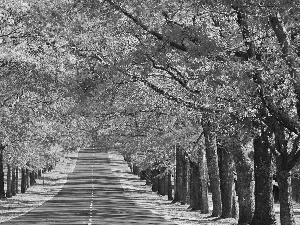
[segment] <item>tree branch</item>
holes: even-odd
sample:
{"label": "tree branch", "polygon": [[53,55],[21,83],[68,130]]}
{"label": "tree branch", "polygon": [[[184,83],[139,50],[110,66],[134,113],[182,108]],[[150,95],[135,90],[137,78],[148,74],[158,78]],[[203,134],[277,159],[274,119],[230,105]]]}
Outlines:
{"label": "tree branch", "polygon": [[170,46],[182,51],[187,52],[188,50],[188,49],[185,45],[172,41],[168,40],[168,38],[163,36],[162,34],[156,31],[151,29],[138,18],[131,14],[127,11],[115,3],[111,0],[104,0],[108,3],[114,8],[118,11],[120,12],[133,21],[136,25],[140,26],[143,30],[150,34],[154,36],[159,40],[165,40],[169,42]]}
{"label": "tree branch", "polygon": [[193,109],[198,111],[207,112],[213,112],[216,111],[212,109],[199,106],[198,107],[195,103],[183,100],[183,99],[176,97],[172,95],[166,91],[153,84],[147,80],[145,79],[141,80],[139,80],[152,90],[161,95],[167,99],[179,104],[180,104],[188,108]]}

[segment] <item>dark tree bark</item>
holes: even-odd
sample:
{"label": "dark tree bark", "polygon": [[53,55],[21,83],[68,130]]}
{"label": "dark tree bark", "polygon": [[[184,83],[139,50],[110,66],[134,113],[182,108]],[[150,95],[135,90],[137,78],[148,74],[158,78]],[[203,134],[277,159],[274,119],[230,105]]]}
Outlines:
{"label": "dark tree bark", "polygon": [[16,189],[16,193],[19,193],[19,169],[17,166],[15,170],[16,177],[16,181],[15,185]]}
{"label": "dark tree bark", "polygon": [[38,169],[38,179],[40,179],[42,175],[42,170],[40,169]]}
{"label": "dark tree bark", "polygon": [[25,193],[26,189],[27,189],[26,182],[26,170],[27,169],[23,168],[21,170],[21,193]]}
{"label": "dark tree bark", "polygon": [[12,167],[12,173],[11,188],[11,192],[12,196],[15,196],[16,194],[16,172],[15,167]]}
{"label": "dark tree bark", "polygon": [[175,180],[175,191],[174,198],[172,202],[173,203],[180,202],[182,201],[183,185],[183,163],[184,159],[182,152],[183,151],[181,147],[178,144],[176,147],[176,163]]}
{"label": "dark tree bark", "polygon": [[182,164],[183,169],[182,184],[182,195],[181,204],[183,205],[188,203],[188,181],[189,179],[188,174],[189,168],[187,159],[187,155],[185,151],[183,153],[183,159]]}
{"label": "dark tree bark", "polygon": [[35,171],[31,171],[29,175],[30,177],[30,186],[32,186],[36,183],[35,176]]}
{"label": "dark tree bark", "polygon": [[186,160],[187,166],[186,165],[187,175],[187,189],[186,200],[186,204],[190,204],[191,203],[190,192],[191,185],[190,174],[190,163],[188,159]]}
{"label": "dark tree bark", "polygon": [[214,130],[213,129],[213,124],[208,120],[202,122],[205,140],[206,153],[208,172],[210,181],[210,185],[212,194],[213,208],[212,216],[216,217],[220,216],[222,212],[221,209],[221,199],[220,180],[218,163],[217,146],[216,134]]}
{"label": "dark tree bark", "polygon": [[280,218],[281,224],[288,225],[296,225],[294,218],[294,216],[291,190],[291,172],[289,171],[281,170],[277,172],[277,179],[279,187],[279,191],[280,209]]}
{"label": "dark tree bark", "polygon": [[4,146],[0,144],[0,198],[5,198],[4,180],[4,173],[3,158],[3,151],[5,147]]}
{"label": "dark tree bark", "polygon": [[291,183],[292,189],[292,198],[295,202],[299,203],[300,201],[300,182],[299,177],[292,177]]}
{"label": "dark tree bark", "polygon": [[167,178],[168,176],[168,200],[173,200],[172,185],[172,175],[170,174],[168,174]]}
{"label": "dark tree bark", "polygon": [[30,178],[29,173],[30,175],[29,169],[24,170],[26,171],[25,175],[26,183],[26,189],[30,187]]}
{"label": "dark tree bark", "polygon": [[145,170],[141,170],[140,175],[140,180],[146,180],[146,171]]}
{"label": "dark tree bark", "polygon": [[133,165],[133,174],[135,175],[139,175],[139,169],[134,163]]}
{"label": "dark tree bark", "polygon": [[254,169],[255,175],[255,210],[251,225],[259,224],[272,225],[276,224],[275,214],[273,206],[274,203],[273,198],[273,187],[272,180],[273,182],[272,161],[272,157],[270,149],[270,146],[268,142],[268,138],[265,133],[261,136],[257,136],[254,140],[254,163],[255,171]]}
{"label": "dark tree bark", "polygon": [[164,170],[162,167],[159,171],[158,184],[158,194],[160,195],[164,195],[165,191],[164,190],[165,186],[164,182],[165,180],[163,175],[164,171]]}
{"label": "dark tree bark", "polygon": [[152,170],[152,190],[153,192],[157,192],[158,190],[158,173],[157,169],[153,169],[155,170]]}
{"label": "dark tree bark", "polygon": [[279,190],[280,212],[280,220],[281,224],[288,225],[295,225],[295,222],[293,208],[291,188],[291,166],[289,162],[288,147],[288,141],[286,140],[285,133],[284,129],[282,125],[278,123],[274,129],[275,133],[275,144],[277,152],[281,153],[276,156],[277,175],[277,179]]}
{"label": "dark tree bark", "polygon": [[8,163],[7,166],[7,183],[6,196],[7,198],[11,198],[12,197],[11,188],[11,167]]}
{"label": "dark tree bark", "polygon": [[232,152],[233,154],[236,168],[237,178],[237,191],[239,207],[238,212],[239,210],[239,215],[238,224],[250,224],[252,220],[254,212],[254,184],[255,186],[254,177],[254,167],[252,162],[244,146],[242,146],[242,142],[240,136],[242,135],[237,135],[235,140],[233,140]]}
{"label": "dark tree bark", "polygon": [[165,173],[164,178],[164,196],[168,195],[168,173]]}
{"label": "dark tree bark", "polygon": [[199,163],[191,161],[190,162],[190,183],[191,181],[190,190],[190,200],[191,198],[190,206],[191,210],[200,210],[201,208],[201,187],[200,172]]}
{"label": "dark tree bark", "polygon": [[147,169],[146,172],[145,176],[146,174],[146,185],[151,185],[152,183],[151,174],[151,170],[149,169]]}
{"label": "dark tree bark", "polygon": [[222,210],[221,218],[232,218],[233,216],[233,210],[232,208],[233,204],[232,199],[233,201],[233,195],[234,179],[233,170],[234,166],[233,165],[233,161],[231,153],[226,149],[224,148],[218,147],[219,161],[220,172],[221,190]]}

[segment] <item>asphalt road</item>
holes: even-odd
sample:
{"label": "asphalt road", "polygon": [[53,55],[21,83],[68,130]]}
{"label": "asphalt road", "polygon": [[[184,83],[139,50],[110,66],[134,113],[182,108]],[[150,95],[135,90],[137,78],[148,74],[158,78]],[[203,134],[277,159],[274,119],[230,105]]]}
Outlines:
{"label": "asphalt road", "polygon": [[139,207],[124,194],[124,190],[121,188],[119,179],[112,174],[111,168],[108,155],[106,151],[98,149],[84,149],[80,151],[74,171],[68,176],[68,180],[59,193],[49,201],[46,202],[41,206],[31,211],[24,215],[3,223],[2,224],[10,225],[14,224],[21,225],[26,225],[41,224],[45,225],[58,224],[62,225],[66,224],[70,225],[83,224],[91,225],[96,224],[108,224],[112,225],[117,224],[170,224],[161,217],[152,213],[148,210]]}

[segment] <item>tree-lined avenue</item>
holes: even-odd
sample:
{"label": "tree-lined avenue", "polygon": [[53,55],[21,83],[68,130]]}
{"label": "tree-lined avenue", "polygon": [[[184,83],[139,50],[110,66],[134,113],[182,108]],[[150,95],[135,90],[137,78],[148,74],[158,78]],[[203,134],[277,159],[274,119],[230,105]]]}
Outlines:
{"label": "tree-lined avenue", "polygon": [[68,176],[68,180],[59,193],[52,199],[41,206],[24,215],[2,224],[10,225],[15,224],[20,224],[24,225],[29,224],[45,224],[49,225],[54,224],[91,224],[172,224],[167,222],[162,218],[153,214],[149,211],[138,207],[135,203],[126,197],[123,190],[120,185],[119,179],[112,174],[111,168],[109,162],[108,153],[103,149],[84,149],[80,151],[74,171]]}

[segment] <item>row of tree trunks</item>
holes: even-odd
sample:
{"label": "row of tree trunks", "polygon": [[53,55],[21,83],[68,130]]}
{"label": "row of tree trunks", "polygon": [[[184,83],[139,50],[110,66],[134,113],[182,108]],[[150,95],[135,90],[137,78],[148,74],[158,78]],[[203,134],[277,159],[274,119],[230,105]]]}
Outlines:
{"label": "row of tree trunks", "polygon": [[[7,178],[6,187],[6,191],[5,193],[4,172],[3,151],[6,147],[0,144],[0,199],[5,197],[9,198],[16,195],[19,191],[19,187],[18,183],[19,179],[19,168],[15,166],[11,166],[10,164],[7,164],[7,172],[6,176]],[[36,178],[41,177],[41,171],[40,169],[38,174],[34,171],[29,171],[29,169],[22,168],[21,171],[21,193],[25,193],[26,189],[30,186],[34,185],[36,182]],[[54,167],[52,165],[48,167],[48,170],[50,170]]]}
{"label": "row of tree trunks", "polygon": [[139,176],[141,180],[145,180],[147,185],[151,184],[152,186],[152,192],[156,192],[160,195],[164,196],[168,195],[168,200],[173,200],[172,189],[173,189],[172,184],[172,176],[170,172],[165,168],[161,168],[160,170],[156,169],[152,170],[148,169],[139,171],[139,167],[133,164],[133,172],[134,174]]}
{"label": "row of tree trunks", "polygon": [[[268,134],[263,132],[252,140],[250,136],[243,141],[240,134],[236,136],[231,146],[217,149],[216,135],[210,124],[206,124],[204,131],[205,151],[201,147],[199,150],[199,157],[198,162],[191,160],[188,161],[188,156],[185,150],[177,144],[175,148],[176,154],[176,166],[174,187],[175,187],[173,203],[178,202],[182,204],[189,203],[192,210],[201,210],[201,213],[208,213],[207,183],[207,174],[209,175],[214,207],[212,216],[218,215],[223,218],[236,217],[239,215],[239,224],[262,224],[271,225],[276,224],[274,209],[273,185],[272,156],[271,146],[269,142]],[[276,146],[282,153],[276,156],[277,168],[277,176],[280,194],[281,220],[290,225],[294,225],[292,200],[291,181],[291,172],[287,165],[287,160],[284,154],[287,150],[283,129],[278,129],[275,134],[276,140]],[[172,199],[171,176],[165,172],[165,167],[160,170],[155,170],[151,171],[151,176],[152,190],[162,195],[168,195],[168,199]],[[254,150],[254,162],[250,157],[252,150]],[[234,178],[234,168],[238,177]],[[237,207],[237,200],[236,193],[238,196],[239,207]]]}

